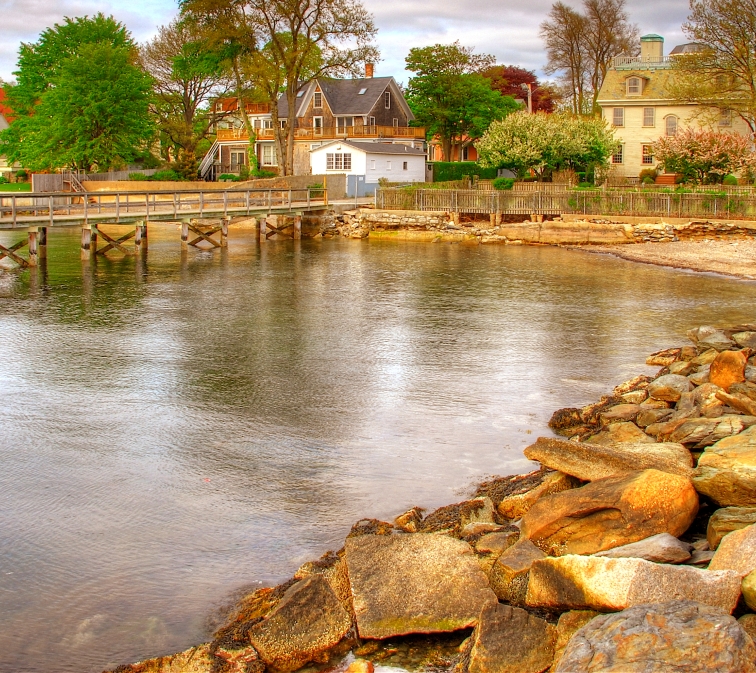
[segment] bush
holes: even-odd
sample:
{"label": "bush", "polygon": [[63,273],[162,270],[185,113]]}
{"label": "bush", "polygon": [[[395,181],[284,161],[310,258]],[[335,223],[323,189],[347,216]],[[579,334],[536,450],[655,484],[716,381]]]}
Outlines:
{"label": "bush", "polygon": [[21,181],[25,181],[28,177],[28,174],[26,170],[22,169],[18,171],[15,173],[17,179]]}
{"label": "bush", "polygon": [[475,162],[433,162],[433,182],[442,182],[460,180],[466,177],[476,175],[484,179],[496,179],[498,172],[496,168],[484,168]]}
{"label": "bush", "polygon": [[0,184],[8,184],[9,182],[9,181],[4,175],[0,175]]}
{"label": "bush", "polygon": [[493,185],[494,189],[499,190],[512,190],[515,182],[514,178],[499,177],[493,180]]}
{"label": "bush", "polygon": [[244,165],[243,165],[239,167],[239,178],[241,181],[245,181],[249,179],[250,175],[250,170],[248,166]]}
{"label": "bush", "polygon": [[647,185],[651,185],[655,184],[655,179],[650,176],[646,175],[646,176],[642,178],[642,184]]}
{"label": "bush", "polygon": [[226,174],[221,174],[218,178],[219,181],[225,181],[238,182],[239,180],[239,176],[229,173],[224,173]]}
{"label": "bush", "polygon": [[594,183],[588,182],[580,182],[578,185],[578,189],[594,189],[595,187]]}
{"label": "bush", "polygon": [[273,171],[258,170],[254,172],[254,177],[258,179],[272,178],[277,177],[277,173]]}
{"label": "bush", "polygon": [[149,176],[146,175],[142,173],[134,172],[133,173],[129,173],[129,179],[132,181],[146,181],[150,180]]}
{"label": "bush", "polygon": [[658,173],[657,173],[656,169],[643,169],[639,174],[639,178],[642,183],[648,177],[655,181]]}
{"label": "bush", "polygon": [[723,185],[730,186],[737,186],[738,184],[738,179],[733,175],[726,175],[723,180]]}
{"label": "bush", "polygon": [[183,179],[175,170],[171,169],[166,170],[158,171],[150,178],[154,181],[182,181]]}

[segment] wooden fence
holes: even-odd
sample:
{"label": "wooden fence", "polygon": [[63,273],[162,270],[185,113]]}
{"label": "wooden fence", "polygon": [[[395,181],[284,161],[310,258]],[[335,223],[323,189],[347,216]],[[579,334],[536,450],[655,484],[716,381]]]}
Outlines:
{"label": "wooden fence", "polygon": [[376,192],[375,205],[377,209],[398,210],[441,211],[475,214],[489,214],[494,213],[524,215],[535,214],[561,214],[659,216],[687,218],[727,218],[756,219],[756,196],[735,194],[675,193],[594,190],[590,191],[532,192],[468,190],[421,190],[381,189]]}

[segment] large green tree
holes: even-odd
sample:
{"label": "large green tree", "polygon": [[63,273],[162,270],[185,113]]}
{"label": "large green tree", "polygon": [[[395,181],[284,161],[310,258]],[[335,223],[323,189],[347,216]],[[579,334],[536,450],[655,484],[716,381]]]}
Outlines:
{"label": "large green tree", "polygon": [[452,146],[456,143],[464,147],[483,135],[492,121],[502,119],[520,107],[511,96],[502,96],[500,92],[492,89],[490,80],[480,73],[490,67],[494,60],[492,56],[474,54],[472,50],[456,42],[450,45],[437,44],[432,46],[411,49],[406,59],[407,69],[416,74],[408,82],[406,97],[418,124],[426,128],[429,138],[440,138],[444,160],[450,160]]}
{"label": "large green tree", "polygon": [[45,170],[68,167],[86,170],[105,170],[128,163],[146,152],[154,133],[149,111],[152,80],[139,66],[137,48],[124,26],[111,17],[98,16],[69,19],[44,31],[36,43],[22,45],[19,56],[16,84],[8,89],[8,102],[14,113],[14,121],[0,136],[0,146],[9,159],[33,170]]}

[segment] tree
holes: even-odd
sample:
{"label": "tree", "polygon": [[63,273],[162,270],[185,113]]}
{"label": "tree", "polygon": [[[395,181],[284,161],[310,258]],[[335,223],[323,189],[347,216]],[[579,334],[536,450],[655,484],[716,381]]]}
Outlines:
{"label": "tree", "polygon": [[532,170],[541,180],[554,171],[566,168],[589,170],[604,166],[618,145],[613,133],[600,118],[584,118],[566,113],[547,114],[542,112],[531,114],[523,111],[510,115],[503,120],[492,123],[487,132],[475,145],[479,155],[479,161],[483,166],[509,169],[523,176]]}
{"label": "tree", "polygon": [[457,42],[450,45],[436,45],[420,48],[412,48],[405,60],[409,71],[417,74],[408,81],[406,97],[418,124],[426,127],[429,137],[440,137],[444,160],[450,160],[452,145],[456,142],[463,146],[471,143],[482,135],[491,123],[518,109],[518,105],[511,96],[504,96],[492,89],[490,81],[480,73],[493,65],[494,57],[487,55],[476,55],[471,48],[463,47]]}
{"label": "tree", "polygon": [[685,181],[704,184],[709,183],[720,183],[726,175],[750,168],[754,165],[754,156],[750,140],[745,136],[735,133],[716,132],[704,129],[698,130],[687,128],[680,131],[675,135],[662,137],[654,145],[654,155],[666,172],[682,174]]}
{"label": "tree", "polygon": [[[377,32],[372,17],[358,0],[181,0],[183,14],[214,34],[213,41],[227,57],[236,77],[238,89],[255,90],[264,94],[270,105],[279,158],[284,175],[293,173],[293,150],[296,127],[296,96],[302,86],[321,76],[357,75],[364,63],[378,60],[379,52],[372,42]],[[285,124],[279,123],[277,102],[282,90],[289,106]],[[228,30],[220,31],[218,26],[224,26]]]}
{"label": "tree", "polygon": [[624,0],[583,0],[584,14],[579,12],[560,1],[553,5],[546,20],[540,25],[540,34],[546,45],[548,61],[544,71],[548,74],[560,73],[574,114],[599,114],[597,99],[602,84],[614,57],[621,54],[633,55],[638,53],[638,28],[629,23]]}
{"label": "tree", "polygon": [[752,132],[756,131],[756,0],[735,1],[731,0],[691,0],[688,20],[683,26],[683,30],[690,39],[698,43],[699,50],[681,55],[675,59],[676,76],[670,92],[680,100],[702,105],[699,115],[718,116],[721,112],[737,114],[748,124]]}
{"label": "tree", "polygon": [[146,152],[154,131],[148,108],[151,92],[151,78],[138,67],[136,48],[124,26],[111,18],[98,14],[95,18],[81,17],[44,31],[36,44],[22,44],[17,72],[18,84],[9,89],[8,98],[16,117],[10,127],[0,134],[2,149],[9,159],[34,170],[53,169],[68,166],[84,170],[107,169],[129,162]]}
{"label": "tree", "polygon": [[551,85],[539,82],[534,72],[515,66],[495,65],[482,73],[491,83],[491,87],[499,92],[504,96],[510,96],[516,99],[528,100],[529,86],[532,93],[532,111],[554,112],[556,94]]}
{"label": "tree", "polygon": [[155,95],[153,109],[158,121],[158,126],[176,150],[176,170],[185,177],[191,179],[196,177],[198,165],[197,148],[199,142],[208,136],[213,125],[223,114],[218,115],[208,104],[214,99],[227,94],[230,88],[229,78],[218,54],[205,48],[204,38],[191,23],[174,21],[167,26],[161,27],[156,37],[141,48],[141,60],[144,68],[153,78]]}

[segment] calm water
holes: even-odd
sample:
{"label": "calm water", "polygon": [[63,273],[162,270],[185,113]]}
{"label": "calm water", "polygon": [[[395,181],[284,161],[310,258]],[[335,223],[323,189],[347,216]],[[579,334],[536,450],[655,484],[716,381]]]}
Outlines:
{"label": "calm water", "polygon": [[[47,269],[0,275],[0,671],[86,672],[186,648],[207,636],[208,616],[239,587],[285,580],[300,563],[338,546],[354,520],[366,516],[390,518],[415,504],[432,507],[457,500],[482,476],[528,470],[520,451],[542,432],[553,409],[589,402],[619,382],[644,370],[647,352],[681,342],[686,329],[704,322],[754,321],[755,284],[634,264],[610,258],[549,248],[380,243],[363,241],[270,242],[260,248],[248,232],[233,232],[227,252],[180,252],[176,230],[153,226],[147,259],[119,258],[81,265],[75,232],[51,232]],[[16,240],[6,232],[0,242]]]}

